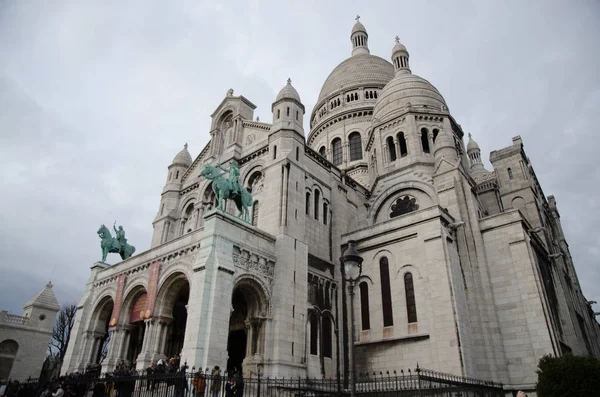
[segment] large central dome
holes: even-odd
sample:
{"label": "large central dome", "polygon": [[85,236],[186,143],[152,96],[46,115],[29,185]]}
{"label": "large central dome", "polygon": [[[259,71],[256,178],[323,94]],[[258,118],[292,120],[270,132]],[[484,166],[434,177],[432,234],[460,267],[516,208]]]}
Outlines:
{"label": "large central dome", "polygon": [[368,54],[357,54],[347,59],[338,65],[330,74],[323,85],[318,98],[318,103],[332,94],[342,89],[347,89],[356,86],[364,86],[368,85],[385,86],[394,76],[394,68],[392,64],[380,57]]}

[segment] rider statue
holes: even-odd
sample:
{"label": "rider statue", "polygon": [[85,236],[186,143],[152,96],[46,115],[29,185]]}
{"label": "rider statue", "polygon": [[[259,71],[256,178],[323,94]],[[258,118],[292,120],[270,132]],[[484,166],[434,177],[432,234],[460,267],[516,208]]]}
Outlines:
{"label": "rider statue", "polygon": [[228,169],[224,168],[219,164],[217,164],[217,168],[218,168],[225,172],[229,173],[228,181],[229,181],[232,196],[241,195],[241,187],[239,182],[240,172],[237,166],[231,162]]}
{"label": "rider statue", "polygon": [[125,232],[122,225],[121,224],[117,230],[116,226],[116,220],[113,226],[116,236],[116,241],[117,239],[119,243],[121,248],[125,247],[127,240],[125,237]]}

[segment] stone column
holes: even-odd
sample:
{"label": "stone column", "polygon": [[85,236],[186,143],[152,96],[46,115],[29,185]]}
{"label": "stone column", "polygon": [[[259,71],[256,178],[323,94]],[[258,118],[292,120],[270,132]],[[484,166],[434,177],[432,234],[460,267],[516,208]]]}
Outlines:
{"label": "stone column", "polygon": [[383,157],[384,167],[385,165],[385,164],[389,163],[389,153],[387,144],[384,144],[383,147]]}
{"label": "stone column", "polygon": [[401,158],[401,153],[399,141],[395,136],[394,139],[394,146],[395,144],[396,155],[397,159]]}
{"label": "stone column", "polygon": [[197,220],[196,221],[195,229],[197,229],[201,227],[203,222],[202,217],[203,219],[204,210],[203,203],[202,205],[201,203],[200,208],[198,208]]}
{"label": "stone column", "polygon": [[91,344],[93,344],[93,331],[86,331],[84,334],[83,344],[78,357],[76,366],[76,370],[80,371],[84,370],[90,353],[89,353],[92,347]]}
{"label": "stone column", "polygon": [[122,338],[123,334],[122,330],[118,327],[114,327],[109,329],[110,339],[109,346],[106,359],[106,366],[105,371],[112,371],[116,366],[121,355],[122,345]]}

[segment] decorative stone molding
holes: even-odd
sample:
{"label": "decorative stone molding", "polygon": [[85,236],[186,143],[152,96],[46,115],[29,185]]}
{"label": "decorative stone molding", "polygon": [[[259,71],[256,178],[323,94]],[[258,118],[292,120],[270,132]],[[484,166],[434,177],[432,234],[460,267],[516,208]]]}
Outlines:
{"label": "decorative stone molding", "polygon": [[241,166],[246,163],[256,158],[261,157],[265,155],[269,152],[269,147],[270,146],[266,145],[250,154],[239,160],[238,164]]}
{"label": "decorative stone molding", "polygon": [[166,266],[176,261],[180,261],[185,258],[195,253],[200,247],[200,242],[196,242],[189,245],[167,253],[159,257],[155,257],[145,261],[141,265],[135,266],[117,274],[114,274],[107,278],[99,280],[92,285],[96,288],[116,282],[118,276],[122,274],[133,275],[138,273],[147,271],[152,263],[160,260],[163,265]]}
{"label": "decorative stone molding", "polygon": [[235,266],[249,272],[254,273],[266,278],[269,282],[269,285],[272,286],[274,275],[274,271],[275,261],[269,258],[260,255],[239,247],[240,246],[233,246],[233,261]]}

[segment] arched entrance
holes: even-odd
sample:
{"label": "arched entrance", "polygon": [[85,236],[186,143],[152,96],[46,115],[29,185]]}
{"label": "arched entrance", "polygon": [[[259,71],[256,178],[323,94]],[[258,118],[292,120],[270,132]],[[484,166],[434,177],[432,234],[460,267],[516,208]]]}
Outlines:
{"label": "arched entrance", "polygon": [[162,331],[167,333],[164,338],[164,346],[159,346],[159,354],[168,357],[180,356],[183,347],[187,321],[187,308],[190,291],[190,287],[189,282],[185,274],[178,272],[169,276],[163,283],[159,292],[157,301],[158,305],[157,314],[161,319],[167,320],[168,326]]}
{"label": "arched entrance", "polygon": [[241,369],[243,361],[246,356],[247,348],[247,339],[246,322],[248,315],[248,307],[246,299],[241,291],[235,290],[232,299],[232,305],[233,311],[230,316],[229,333],[227,345],[227,349],[229,356],[226,369],[229,373],[236,369]]}
{"label": "arched entrance", "polygon": [[0,380],[4,381],[9,379],[10,373],[15,359],[19,348],[19,344],[15,341],[11,339],[7,339],[0,343]]}
{"label": "arched entrance", "polygon": [[92,318],[93,320],[91,327],[95,334],[97,340],[93,346],[93,349],[91,357],[91,362],[94,364],[102,364],[108,353],[108,348],[110,341],[110,335],[108,331],[110,319],[114,306],[114,300],[109,296],[107,296],[98,303],[96,307]]}
{"label": "arched entrance", "polygon": [[120,324],[125,324],[128,333],[124,341],[125,347],[123,358],[130,364],[135,361],[142,350],[145,333],[145,323],[144,325],[147,297],[146,289],[142,286],[138,286],[132,290],[124,301]]}
{"label": "arched entrance", "polygon": [[250,278],[243,278],[236,283],[233,291],[231,304],[233,309],[230,316],[229,331],[227,347],[228,354],[227,371],[244,370],[247,375],[250,366],[262,361],[262,354],[264,350],[264,326],[268,311],[268,301],[263,288],[259,282]]}

